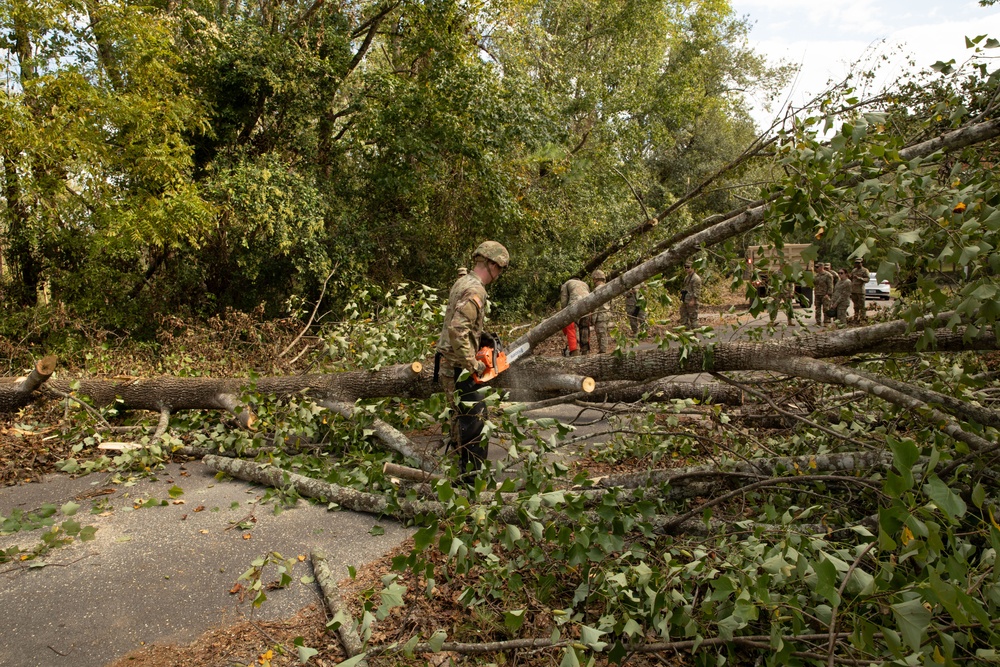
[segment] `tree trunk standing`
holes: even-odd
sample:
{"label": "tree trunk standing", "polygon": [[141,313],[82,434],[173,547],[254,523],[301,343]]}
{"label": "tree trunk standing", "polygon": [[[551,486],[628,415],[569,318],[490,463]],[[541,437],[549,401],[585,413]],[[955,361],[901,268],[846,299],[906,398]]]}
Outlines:
{"label": "tree trunk standing", "polygon": [[98,0],[85,0],[85,5],[95,40],[98,63],[110,82],[112,89],[119,91],[122,87],[122,75],[115,56],[113,37],[107,29],[107,9],[100,4]]}
{"label": "tree trunk standing", "polygon": [[[3,147],[6,208],[8,221],[6,255],[8,268],[14,281],[13,297],[17,302],[27,305],[35,305],[37,298],[37,289],[40,277],[40,269],[32,247],[29,205],[19,171],[21,147],[4,143]],[[29,97],[30,82],[36,78],[32,39],[25,17],[19,13],[14,13],[13,18],[14,51],[18,59],[23,105],[32,108]]]}
{"label": "tree trunk standing", "polygon": [[17,163],[12,157],[17,150],[7,146],[4,152],[4,191],[6,202],[7,231],[6,246],[3,250],[6,257],[6,266],[12,280],[12,297],[16,302],[26,305],[33,305],[37,298],[37,289],[40,273],[32,248],[29,232],[30,222],[28,208],[24,200]]}

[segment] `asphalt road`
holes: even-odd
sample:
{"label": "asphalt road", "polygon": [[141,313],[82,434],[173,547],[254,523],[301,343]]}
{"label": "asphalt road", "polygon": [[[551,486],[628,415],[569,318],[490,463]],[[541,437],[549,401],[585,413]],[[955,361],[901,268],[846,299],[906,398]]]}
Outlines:
{"label": "asphalt road", "polygon": [[[100,667],[145,643],[188,643],[210,628],[235,622],[250,612],[249,599],[242,603],[229,591],[254,559],[275,550],[287,557],[307,556],[315,549],[324,549],[335,572],[347,577],[347,565],[359,566],[379,558],[406,538],[411,531],[394,522],[351,512],[332,512],[304,501],[276,516],[273,504],[259,503],[265,489],[234,480],[220,481],[198,462],[171,465],[153,481],[140,481],[133,486],[106,484],[106,475],[96,474],[75,479],[56,474],[44,482],[0,489],[0,515],[9,516],[14,507],[28,512],[50,502],[60,506],[71,500],[82,506],[72,519],[98,528],[94,540],[55,549],[44,559],[47,566],[32,570],[19,563],[0,566],[0,665],[7,667]],[[313,575],[308,558],[293,569],[294,582],[288,588],[268,592],[268,599],[255,614],[256,619],[283,618],[320,599],[315,584],[300,583],[300,577]],[[18,544],[25,548],[38,543],[40,531],[21,532],[0,538],[0,549]],[[167,505],[134,509],[136,502],[166,499]],[[183,495],[171,499],[169,488],[183,488]],[[115,489],[113,494],[88,496],[104,489]],[[266,580],[277,578],[272,568]]]}

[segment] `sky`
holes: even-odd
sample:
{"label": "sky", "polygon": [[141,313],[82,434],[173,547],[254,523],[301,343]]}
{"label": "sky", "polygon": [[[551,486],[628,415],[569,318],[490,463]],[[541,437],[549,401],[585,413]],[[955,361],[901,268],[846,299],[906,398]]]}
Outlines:
{"label": "sky", "polygon": [[[887,55],[890,61],[882,68],[878,83],[882,84],[898,78],[911,67],[907,62],[907,56],[913,57],[918,69],[927,69],[935,62],[955,59],[958,65],[967,59],[971,51],[965,48],[965,38],[986,34],[1000,40],[1000,4],[992,7],[980,7],[977,0],[731,0],[735,13],[748,19],[751,24],[750,46],[773,62],[783,60],[801,67],[799,74],[780,99],[799,106],[826,88],[828,80],[841,80],[851,72],[851,64],[874,53]],[[762,100],[752,100],[754,118],[761,127],[769,126],[776,110],[765,111]],[[1000,60],[1000,48],[986,52]]]}

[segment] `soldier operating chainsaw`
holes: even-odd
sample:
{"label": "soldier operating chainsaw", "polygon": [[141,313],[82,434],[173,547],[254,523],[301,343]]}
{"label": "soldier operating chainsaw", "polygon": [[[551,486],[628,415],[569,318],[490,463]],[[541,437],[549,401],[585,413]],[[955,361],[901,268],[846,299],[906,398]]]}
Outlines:
{"label": "soldier operating chainsaw", "polygon": [[484,398],[486,389],[483,384],[507,368],[506,358],[496,339],[483,331],[486,302],[486,287],[497,280],[509,264],[509,253],[503,245],[494,241],[485,241],[477,247],[473,255],[473,267],[468,274],[459,278],[450,290],[442,331],[438,341],[435,362],[435,373],[446,393],[449,409],[449,445],[458,451],[464,481],[472,481],[487,457],[488,445],[482,442],[483,427],[487,418]]}

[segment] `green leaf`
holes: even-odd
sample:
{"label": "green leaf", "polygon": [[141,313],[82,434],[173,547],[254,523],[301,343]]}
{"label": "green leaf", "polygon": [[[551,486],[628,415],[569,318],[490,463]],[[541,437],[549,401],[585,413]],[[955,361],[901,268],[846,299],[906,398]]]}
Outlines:
{"label": "green leaf", "polygon": [[419,642],[419,635],[414,635],[404,644],[402,648],[402,652],[404,656],[410,659],[414,659],[414,650]]}
{"label": "green leaf", "polygon": [[365,660],[367,653],[362,653],[342,662],[338,663],[338,667],[355,667]]}
{"label": "green leaf", "polygon": [[369,534],[373,536],[381,536],[385,534],[385,529],[381,526],[376,524],[369,530]]}
{"label": "green leaf", "polygon": [[977,508],[982,508],[983,503],[986,498],[986,493],[984,487],[978,483],[974,486],[971,497],[974,504]]}
{"label": "green leaf", "polygon": [[403,596],[407,590],[406,587],[395,583],[391,583],[384,589],[380,592],[381,604],[376,615],[377,620],[382,620],[387,617],[392,608],[398,607],[403,605]]}
{"label": "green leaf", "polygon": [[816,593],[824,597],[833,605],[839,604],[840,597],[837,593],[839,582],[837,570],[833,562],[827,558],[823,558],[823,560],[813,565],[817,575]]}
{"label": "green leaf", "polygon": [[580,667],[580,663],[575,649],[571,646],[567,646],[564,650],[563,656],[559,667]]}
{"label": "green leaf", "polygon": [[596,651],[602,651],[607,645],[607,643],[599,641],[599,638],[603,635],[607,633],[588,626],[581,626],[580,629],[581,642],[585,644]]}
{"label": "green leaf", "polygon": [[306,664],[309,660],[311,658],[319,654],[318,650],[312,648],[305,645],[304,638],[300,636],[294,639],[293,643],[297,648],[299,664]]}
{"label": "green leaf", "polygon": [[914,651],[919,651],[923,634],[930,623],[932,616],[931,612],[925,608],[919,599],[914,599],[908,601],[891,605],[892,611],[899,629],[907,645]]}
{"label": "green leaf", "polygon": [[954,521],[963,516],[967,510],[967,506],[963,499],[957,494],[946,484],[936,476],[933,476],[923,487],[924,492],[933,500],[934,504],[946,514],[948,518]]}
{"label": "green leaf", "polygon": [[961,254],[958,260],[958,264],[963,267],[968,265],[972,260],[979,256],[981,249],[979,245],[972,245],[970,246],[963,247]]}
{"label": "green leaf", "polygon": [[447,633],[443,630],[439,630],[430,637],[427,642],[432,651],[437,652],[441,651],[443,645],[447,637]]}
{"label": "green leaf", "polygon": [[505,625],[509,630],[514,631],[518,630],[522,626],[524,619],[525,609],[508,611],[504,613],[504,621]]}
{"label": "green leaf", "polygon": [[438,527],[436,522],[431,526],[427,526],[420,529],[414,534],[414,549],[419,552],[423,550],[432,543],[437,534]]}
{"label": "green leaf", "polygon": [[77,513],[77,512],[80,507],[80,505],[70,500],[61,507],[61,512],[66,516],[72,516]]}
{"label": "green leaf", "polygon": [[901,476],[904,482],[904,489],[908,489],[912,487],[914,483],[912,468],[919,458],[920,452],[915,443],[909,440],[899,440],[887,437],[886,440],[892,450],[894,466]]}
{"label": "green leaf", "polygon": [[175,499],[179,497],[185,493],[182,488],[176,485],[174,485],[168,490],[168,494],[171,499]]}

